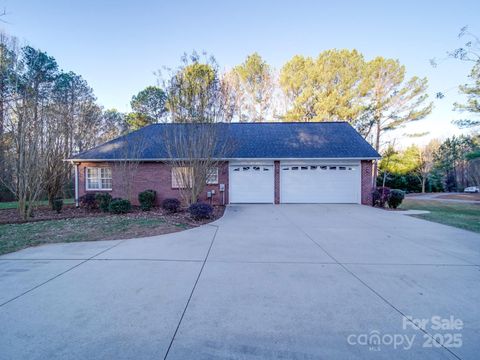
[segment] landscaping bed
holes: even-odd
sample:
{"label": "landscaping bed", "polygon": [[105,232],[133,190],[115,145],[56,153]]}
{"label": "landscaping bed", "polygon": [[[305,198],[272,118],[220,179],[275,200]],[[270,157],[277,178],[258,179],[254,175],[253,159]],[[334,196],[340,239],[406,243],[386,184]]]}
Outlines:
{"label": "landscaping bed", "polygon": [[10,209],[0,210],[0,254],[16,251],[30,246],[51,243],[123,239],[158,235],[175,232],[191,228],[214,221],[222,216],[224,211],[224,206],[216,206],[210,219],[194,220],[187,211],[183,209],[176,213],[171,214],[161,208],[153,208],[148,212],[135,207],[127,214],[115,215],[95,209],[76,208],[72,206],[65,206],[59,214],[47,207],[41,207],[37,208],[31,221],[25,222],[19,216],[16,209]]}

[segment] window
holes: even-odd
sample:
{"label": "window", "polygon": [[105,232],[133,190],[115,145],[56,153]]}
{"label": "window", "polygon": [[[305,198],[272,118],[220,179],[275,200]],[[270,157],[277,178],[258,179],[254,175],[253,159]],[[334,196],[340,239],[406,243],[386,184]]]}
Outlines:
{"label": "window", "polygon": [[218,167],[213,167],[207,170],[207,178],[206,183],[209,184],[218,184]]}
{"label": "window", "polygon": [[270,171],[270,169],[265,167],[264,166],[263,171]]}
{"label": "window", "polygon": [[338,168],[335,166],[330,166],[329,169],[331,170],[335,170]]}
{"label": "window", "polygon": [[86,169],[86,190],[112,190],[112,175],[111,168],[103,167],[90,167]]}
{"label": "window", "polygon": [[317,166],[310,166],[311,171],[312,170],[316,170],[317,168]]}
{"label": "window", "polygon": [[295,167],[291,167],[291,170],[297,170],[300,168],[297,166],[293,166]]}
{"label": "window", "polygon": [[[188,188],[192,186],[193,180],[193,175],[191,167],[173,167],[172,170],[172,188]],[[207,175],[206,184],[218,184],[218,167],[212,167],[207,171]]]}
{"label": "window", "polygon": [[320,166],[320,169],[323,170],[327,170],[327,166]]}
{"label": "window", "polygon": [[186,188],[191,187],[193,181],[192,172],[192,168],[190,167],[175,167],[173,168],[172,169],[172,188]]}
{"label": "window", "polygon": [[260,167],[258,166],[254,166],[253,169],[255,171],[259,171],[260,169]]}
{"label": "window", "polygon": [[308,166],[303,166],[302,165],[301,170],[308,170]]}
{"label": "window", "polygon": [[346,170],[347,168],[343,166],[341,166],[340,165],[339,170]]}

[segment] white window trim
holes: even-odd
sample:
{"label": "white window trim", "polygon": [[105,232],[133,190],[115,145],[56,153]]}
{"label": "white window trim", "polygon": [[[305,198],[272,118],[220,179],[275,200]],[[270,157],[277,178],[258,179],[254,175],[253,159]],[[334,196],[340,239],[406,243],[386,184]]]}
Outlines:
{"label": "white window trim", "polygon": [[[112,187],[108,188],[102,188],[102,180],[105,179],[109,179],[113,182],[113,177],[112,172],[110,167],[86,167],[85,170],[85,186],[87,191],[112,191]],[[89,185],[89,169],[93,169],[96,171],[100,171],[99,180],[100,180],[99,184],[100,188],[90,188]],[[107,178],[102,178],[101,175],[101,169],[110,169],[110,171],[111,177]]]}
{"label": "white window trim", "polygon": [[[189,167],[183,166],[185,167],[172,167],[171,172],[171,185],[172,189],[182,189],[187,188],[191,185],[193,180],[190,180],[190,184],[186,186],[182,184],[180,184],[181,179],[176,179],[175,172],[177,168],[183,168],[188,169],[186,168],[192,169]],[[213,167],[209,170],[214,170],[215,172],[214,176],[214,180],[209,180],[207,175],[206,185],[217,185],[219,182],[219,171],[218,167]]]}
{"label": "white window trim", "polygon": [[192,187],[191,186],[193,179],[190,179],[189,184],[180,184],[180,183],[182,179],[180,177],[178,180],[175,174],[175,173],[177,170],[178,169],[190,169],[191,171],[191,167],[183,166],[179,167],[172,167],[171,172],[171,185],[172,189],[184,189],[190,187]]}
{"label": "white window trim", "polygon": [[209,180],[209,177],[213,174],[209,175],[207,173],[207,179],[206,184],[209,185],[217,185],[219,182],[219,171],[218,167],[213,167],[208,170],[210,171],[215,172],[214,175],[214,180]]}

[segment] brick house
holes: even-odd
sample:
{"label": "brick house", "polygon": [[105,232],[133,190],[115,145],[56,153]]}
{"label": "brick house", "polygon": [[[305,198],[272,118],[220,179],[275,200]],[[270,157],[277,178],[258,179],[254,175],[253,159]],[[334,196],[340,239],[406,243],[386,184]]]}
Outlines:
{"label": "brick house", "polygon": [[[379,159],[380,155],[367,143],[359,133],[346,122],[316,122],[312,123],[239,123],[221,124],[235,144],[228,158],[222,158],[218,167],[212,169],[201,200],[217,204],[243,203],[348,203],[371,204],[371,193],[373,185],[372,162]],[[89,192],[110,192],[113,197],[129,198],[136,205],[138,193],[147,189],[156,189],[158,203],[167,198],[180,198],[177,180],[175,176],[176,171],[169,162],[166,149],[162,142],[167,127],[186,125],[172,124],[154,124],[76,155],[69,161],[75,166],[75,199]],[[129,194],[121,184],[126,182],[118,165],[125,159],[125,149],[134,147],[139,138],[147,139],[141,150],[135,156],[134,174],[128,182]]]}

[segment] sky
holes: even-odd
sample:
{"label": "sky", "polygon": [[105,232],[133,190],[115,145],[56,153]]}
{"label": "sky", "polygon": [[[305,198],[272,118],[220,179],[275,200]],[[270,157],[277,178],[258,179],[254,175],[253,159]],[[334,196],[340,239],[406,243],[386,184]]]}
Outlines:
{"label": "sky", "polygon": [[[429,81],[429,94],[436,108],[426,119],[411,124],[389,135],[389,140],[406,147],[411,142],[425,143],[432,138],[444,138],[462,132],[450,122],[466,116],[452,110],[454,101],[461,102],[466,98],[458,93],[458,85],[466,82],[472,64],[446,58],[446,52],[462,45],[467,40],[456,37],[461,27],[468,25],[473,33],[480,35],[480,1],[305,1],[301,0],[291,1],[229,1],[79,0],[0,0],[0,7],[6,10],[5,23],[0,25],[6,32],[35,47],[42,49],[55,58],[62,69],[82,75],[94,90],[100,105],[128,112],[131,97],[147,86],[158,84],[155,72],[166,66],[174,68],[179,65],[181,55],[192,50],[203,51],[215,56],[221,68],[228,69],[244,61],[247,55],[256,51],[277,70],[294,55],[316,56],[326,49],[356,49],[363,53],[367,60],[380,56],[397,59],[406,67],[408,76],[428,77]],[[420,138],[409,138],[401,135],[428,132],[427,136]],[[440,64],[435,68],[430,65],[430,58],[439,58]],[[444,92],[446,96],[440,100],[435,98],[436,92]]]}

